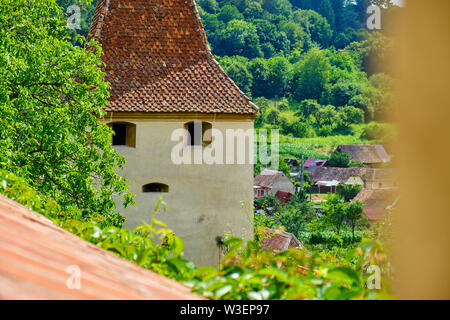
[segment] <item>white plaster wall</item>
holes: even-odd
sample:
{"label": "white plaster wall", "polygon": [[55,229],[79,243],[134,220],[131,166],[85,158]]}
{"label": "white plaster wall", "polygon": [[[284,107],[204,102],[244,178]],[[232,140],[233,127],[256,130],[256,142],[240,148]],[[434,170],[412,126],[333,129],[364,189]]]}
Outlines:
{"label": "white plaster wall", "polygon": [[[171,160],[171,150],[177,143],[170,140],[173,130],[183,128],[186,121],[152,120],[138,121],[122,120],[136,124],[136,148],[116,146],[116,150],[128,160],[121,174],[129,181],[132,193],[136,194],[137,206],[125,209],[118,203],[119,212],[127,218],[125,227],[132,229],[143,222],[150,222],[151,215],[159,196],[167,203],[167,212],[159,214],[158,218],[166,223],[185,242],[185,258],[189,259],[199,266],[208,265],[218,266],[219,250],[216,244],[216,238],[230,232],[235,236],[249,238],[253,235],[252,226],[253,182],[253,164],[243,164],[201,165],[190,164],[175,165]],[[225,137],[225,130],[241,128],[245,130],[253,128],[253,120],[229,121],[211,122],[214,129],[219,129]],[[165,183],[169,186],[169,193],[143,193],[141,189],[143,185],[153,182]],[[114,119],[115,122],[122,119]]]}

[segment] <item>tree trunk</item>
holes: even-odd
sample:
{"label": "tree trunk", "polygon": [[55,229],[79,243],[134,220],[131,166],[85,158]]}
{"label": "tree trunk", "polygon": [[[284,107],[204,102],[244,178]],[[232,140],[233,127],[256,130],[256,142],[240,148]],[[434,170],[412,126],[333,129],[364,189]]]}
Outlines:
{"label": "tree trunk", "polygon": [[353,222],[352,225],[352,241],[354,244],[355,240],[355,232],[354,234],[355,230],[355,222]]}

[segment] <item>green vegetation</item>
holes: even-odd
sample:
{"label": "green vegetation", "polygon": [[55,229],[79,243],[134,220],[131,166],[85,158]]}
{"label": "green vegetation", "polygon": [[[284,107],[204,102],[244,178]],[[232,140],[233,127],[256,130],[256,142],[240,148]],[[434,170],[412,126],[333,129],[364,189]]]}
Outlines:
{"label": "green vegetation", "polygon": [[[310,147],[306,141],[280,142],[280,154],[300,158],[302,154],[308,157],[325,158],[337,144],[328,137],[348,137],[344,143],[386,143],[394,137],[388,124],[378,123],[387,121],[389,113],[392,87],[395,81],[384,67],[384,59],[392,46],[386,30],[379,32],[369,32],[365,29],[366,19],[365,9],[371,1],[319,0],[315,1],[283,0],[199,0],[200,12],[212,51],[223,68],[242,90],[262,109],[255,123],[256,128],[279,129],[282,137],[305,138],[324,137],[322,147]],[[383,4],[382,15],[383,21],[393,18],[400,9],[384,1],[375,4]]]}
{"label": "green vegetation", "polygon": [[[380,123],[388,121],[390,112],[391,90],[395,82],[385,67],[384,60],[391,50],[392,41],[387,29],[370,33],[366,28],[366,9],[370,2],[381,6],[383,25],[395,18],[401,9],[388,1],[360,0],[354,1],[332,0],[198,0],[199,11],[213,54],[227,73],[246,94],[262,109],[254,124],[258,128],[277,128],[284,137],[307,138],[324,137],[323,141],[330,137],[355,137],[344,143],[385,143],[393,139],[393,131],[388,124]],[[319,158],[326,157],[336,144],[333,139],[320,148],[310,148],[303,143],[280,144],[281,155],[298,157],[302,154]],[[81,28],[77,33],[85,37],[97,1],[75,0],[81,6]],[[57,0],[65,9],[75,1]]]}
{"label": "green vegetation", "polygon": [[364,238],[377,239],[371,230],[366,227],[370,224],[362,213],[364,206],[360,201],[351,202],[361,189],[360,185],[355,186],[347,185],[338,185],[336,194],[321,195],[327,201],[316,204],[321,207],[320,214],[315,210],[306,193],[309,182],[306,178],[305,188],[294,195],[291,201],[283,205],[272,195],[255,200],[255,222],[255,230],[264,227],[275,229],[281,228],[295,235],[308,249],[320,252],[324,250],[336,254],[336,249],[342,259],[343,254],[354,248]]}
{"label": "green vegetation", "polygon": [[314,252],[310,253],[305,250],[290,249],[280,253],[273,253],[269,251],[261,251],[259,243],[254,241],[245,242],[236,238],[230,238],[225,241],[224,248],[227,252],[222,259],[220,270],[210,267],[197,268],[190,262],[182,258],[184,247],[182,240],[175,236],[171,230],[155,218],[158,206],[165,204],[160,201],[154,211],[151,224],[137,227],[134,232],[118,227],[103,225],[101,216],[92,217],[90,221],[84,221],[80,210],[72,208],[68,211],[63,210],[56,202],[47,196],[39,193],[29,186],[23,179],[0,169],[0,193],[51,219],[55,224],[100,247],[141,266],[182,282],[192,288],[193,292],[215,299],[249,299],[253,300],[274,299],[382,299],[389,298],[390,283],[388,278],[382,278],[382,290],[369,290],[366,285],[371,274],[366,272],[366,266],[374,264],[380,267],[384,275],[389,273],[389,264],[381,244],[376,241],[364,240],[357,248],[346,251],[340,255]]}
{"label": "green vegetation", "polygon": [[[325,204],[328,215],[318,217],[302,192],[283,208],[271,197],[260,205],[274,207],[274,216],[255,216],[256,241],[245,242],[233,237],[226,239],[220,268],[198,268],[183,258],[184,244],[166,225],[156,219],[155,214],[162,202],[155,208],[151,224],[140,226],[133,231],[122,228],[123,218],[117,212],[114,199],[122,198],[125,206],[133,203],[126,181],[116,173],[126,161],[110,146],[112,130],[97,120],[105,115],[101,107],[107,103],[108,88],[101,70],[101,49],[93,42],[84,50],[84,39],[66,28],[64,12],[56,3],[67,7],[72,1],[40,0],[2,0],[0,9],[0,193],[51,219],[55,224],[100,247],[146,268],[189,285],[194,292],[216,299],[368,299],[388,297],[389,279],[383,278],[382,291],[369,290],[365,284],[369,276],[365,268],[372,264],[378,265],[384,274],[389,274],[389,264],[382,245],[374,240],[362,240],[371,234],[364,226],[361,204],[346,202],[332,195]],[[200,11],[214,52],[231,77],[263,108],[257,123],[260,128],[278,128],[282,131],[280,151],[284,155],[326,157],[324,150],[343,142],[385,138],[391,134],[388,125],[364,123],[372,119],[379,120],[385,112],[392,79],[367,63],[374,56],[382,56],[389,42],[385,35],[363,31],[363,1],[344,5],[341,1],[261,0],[256,1],[236,0],[223,1],[203,0]],[[290,250],[280,253],[262,252],[260,247],[262,225],[274,228],[282,226],[304,242],[308,250]],[[85,35],[94,6],[87,0],[80,0],[82,11],[81,35]]]}
{"label": "green vegetation", "polygon": [[91,42],[93,51],[72,45],[71,41],[83,44],[83,38],[70,38],[62,10],[52,0],[5,0],[0,3],[0,166],[19,175],[40,192],[54,198],[63,209],[78,208],[84,218],[98,214],[105,218],[105,223],[120,226],[124,220],[116,211],[113,196],[122,197],[126,206],[133,203],[126,181],[114,171],[123,165],[124,161],[110,145],[112,130],[97,120],[106,114],[102,108],[107,103],[108,89],[101,70],[101,49]]}

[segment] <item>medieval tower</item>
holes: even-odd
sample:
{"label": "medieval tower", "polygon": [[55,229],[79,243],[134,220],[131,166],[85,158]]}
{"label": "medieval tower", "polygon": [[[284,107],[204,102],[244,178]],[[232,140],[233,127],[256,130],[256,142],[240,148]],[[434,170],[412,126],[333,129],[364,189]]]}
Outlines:
{"label": "medieval tower", "polygon": [[[102,44],[105,76],[111,87],[106,120],[115,132],[112,142],[118,152],[128,160],[121,174],[130,182],[130,191],[136,195],[137,206],[125,209],[119,206],[119,212],[127,218],[126,227],[131,229],[143,222],[150,222],[152,212],[160,196],[167,204],[167,212],[158,216],[185,241],[185,257],[200,265],[217,265],[219,254],[217,240],[228,232],[239,237],[248,237],[252,232],[251,212],[253,197],[253,166],[249,160],[251,153],[247,153],[247,162],[227,161],[223,152],[224,160],[208,164],[203,162],[181,163],[173,157],[180,152],[204,152],[212,148],[217,137],[210,132],[218,133],[225,138],[227,131],[242,134],[252,129],[257,109],[224,72],[212,56],[194,0],[99,0],[89,34]],[[174,134],[181,130],[190,133],[179,141],[174,140]],[[252,139],[247,139],[247,148],[253,148]]]}

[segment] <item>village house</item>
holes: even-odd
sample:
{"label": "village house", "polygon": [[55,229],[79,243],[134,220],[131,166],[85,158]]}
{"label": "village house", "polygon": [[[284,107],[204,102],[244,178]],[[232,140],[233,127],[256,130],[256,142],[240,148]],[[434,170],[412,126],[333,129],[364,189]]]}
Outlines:
{"label": "village house", "polygon": [[321,159],[308,158],[305,162],[304,165],[304,169],[309,172],[311,173],[315,171],[315,169],[324,167],[327,162],[327,160]]}
{"label": "village house", "polygon": [[[104,108],[107,112],[106,121],[115,133],[112,143],[118,152],[126,158],[127,162],[121,174],[130,183],[130,191],[135,194],[136,206],[125,209],[117,202],[119,212],[127,218],[125,226],[131,229],[144,222],[150,222],[153,210],[160,196],[167,205],[167,211],[159,216],[185,243],[185,257],[200,265],[218,265],[219,247],[215,240],[227,233],[246,239],[252,236],[252,224],[243,208],[252,206],[253,197],[252,190],[253,166],[250,161],[243,164],[189,164],[176,164],[172,157],[173,148],[181,142],[172,139],[173,132],[183,129],[183,151],[208,150],[214,142],[211,135],[211,130],[217,130],[225,136],[225,130],[252,130],[258,109],[223,71],[211,53],[194,0],[98,0],[89,35],[102,43],[104,69],[110,88],[109,104]],[[249,150],[254,147],[249,143],[245,148]]]}
{"label": "village house", "polygon": [[389,210],[394,208],[398,204],[399,197],[397,189],[369,189],[363,188],[358,194],[352,201],[356,201],[358,200],[363,202],[365,206],[363,210],[363,214],[367,217],[370,222],[375,222],[380,220],[384,218],[389,212]]}
{"label": "village house", "polygon": [[378,167],[384,163],[390,162],[390,157],[382,145],[370,145],[352,144],[347,145],[339,145],[335,150],[342,153],[348,153],[352,160],[360,162],[371,167]]}
{"label": "village house", "polygon": [[315,185],[313,192],[322,193],[335,192],[336,186],[342,183],[354,185],[359,185],[364,188],[375,189],[386,189],[393,188],[397,186],[395,170],[388,168],[364,168],[358,167],[344,168],[329,167],[325,168],[317,168],[310,176],[311,180]]}
{"label": "village house", "polygon": [[261,250],[266,251],[264,250],[269,250],[275,252],[282,252],[288,250],[289,248],[293,248],[297,249],[299,248],[303,248],[303,246],[299,240],[292,233],[284,232],[286,231],[274,230],[269,228],[265,228],[261,233]]}
{"label": "village house", "polygon": [[261,171],[261,173],[254,178],[254,198],[261,198],[271,194],[276,195],[278,191],[283,191],[291,194],[292,196],[295,192],[295,187],[291,181],[283,172],[275,170],[265,169]]}

